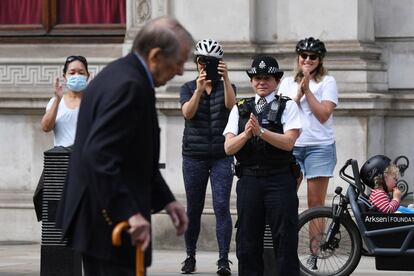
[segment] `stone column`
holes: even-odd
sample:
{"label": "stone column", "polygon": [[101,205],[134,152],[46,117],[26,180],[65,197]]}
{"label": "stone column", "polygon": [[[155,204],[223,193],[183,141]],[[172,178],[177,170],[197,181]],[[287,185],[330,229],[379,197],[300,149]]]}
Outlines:
{"label": "stone column", "polygon": [[126,8],[127,14],[126,30],[125,41],[123,47],[123,54],[126,55],[131,49],[132,43],[136,34],[143,25],[150,19],[168,14],[168,7],[171,1],[159,0],[127,0],[126,4],[127,4]]}

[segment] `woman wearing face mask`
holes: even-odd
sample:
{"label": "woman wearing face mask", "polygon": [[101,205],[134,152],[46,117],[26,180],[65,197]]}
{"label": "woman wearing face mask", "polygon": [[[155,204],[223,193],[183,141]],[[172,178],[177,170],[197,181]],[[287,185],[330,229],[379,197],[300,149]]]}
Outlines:
{"label": "woman wearing face mask", "polygon": [[[54,92],[55,96],[50,100],[46,108],[46,112],[41,121],[42,130],[46,132],[54,130],[54,147],[60,146],[67,147],[73,145],[75,138],[78,114],[80,103],[83,95],[82,91],[86,88],[89,77],[88,66],[86,58],[82,56],[70,56],[66,59],[63,69],[64,84],[63,85],[57,77],[54,86]],[[42,220],[42,201],[43,179],[43,171],[33,197],[33,200],[38,221]],[[62,87],[66,84],[66,88]],[[67,91],[64,95],[64,90]]]}
{"label": "woman wearing face mask", "polygon": [[67,93],[63,94],[64,90],[63,85],[57,77],[56,79],[54,89],[55,96],[50,100],[46,108],[46,112],[42,119],[41,124],[43,131],[48,132],[52,130],[54,131],[54,146],[62,146],[66,147],[71,146],[74,142],[75,137],[78,113],[81,100],[83,95],[82,91],[86,88],[89,77],[88,66],[86,58],[82,56],[69,56],[66,60],[63,70],[63,77],[65,81]]}

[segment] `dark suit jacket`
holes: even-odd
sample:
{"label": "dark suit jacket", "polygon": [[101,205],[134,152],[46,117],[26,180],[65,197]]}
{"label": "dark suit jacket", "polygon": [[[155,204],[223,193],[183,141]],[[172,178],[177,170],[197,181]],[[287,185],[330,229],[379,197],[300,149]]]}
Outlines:
{"label": "dark suit jacket", "polygon": [[[126,219],[139,212],[149,220],[151,213],[163,209],[165,205],[175,200],[173,195],[158,170],[159,152],[159,128],[155,104],[155,94],[142,64],[134,54],[130,54],[109,64],[89,84],[84,94],[80,108],[74,148],[70,161],[67,180],[57,214],[56,221],[69,241],[69,246],[85,254],[119,263],[134,263],[134,250],[126,233],[121,248],[114,248],[111,244],[111,232],[116,223]],[[146,251],[146,265],[150,264],[150,250]]]}

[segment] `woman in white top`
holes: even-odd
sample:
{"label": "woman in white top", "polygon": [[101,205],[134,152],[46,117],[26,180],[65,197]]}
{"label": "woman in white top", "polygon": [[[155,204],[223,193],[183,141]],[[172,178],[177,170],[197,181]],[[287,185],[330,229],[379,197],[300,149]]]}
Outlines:
{"label": "woman in white top", "polygon": [[[297,57],[296,62],[295,76],[286,78],[282,82],[279,89],[279,94],[291,97],[298,104],[300,111],[300,116],[302,123],[302,132],[296,141],[293,153],[301,167],[302,175],[298,182],[298,187],[304,176],[307,180],[307,191],[308,207],[310,208],[324,205],[329,178],[333,176],[333,171],[336,164],[336,151],[333,127],[333,112],[338,103],[338,93],[335,79],[331,76],[327,75],[327,71],[323,66],[323,59],[326,53],[326,49],[324,43],[317,39],[310,37],[299,41],[296,46]],[[307,261],[307,266],[312,270],[317,270],[317,260],[319,255],[318,248],[318,240],[320,229],[324,229],[325,224],[322,220],[311,224],[309,228],[310,251],[310,255]]]}
{"label": "woman in white top", "polygon": [[286,78],[282,82],[279,89],[279,94],[291,97],[299,105],[302,124],[302,133],[295,143],[294,154],[301,167],[302,172],[307,181],[308,208],[324,205],[329,178],[333,176],[333,171],[336,164],[336,151],[333,124],[333,112],[338,103],[338,93],[335,79],[331,76],[327,75],[327,71],[323,66],[323,59],[326,53],[326,49],[324,43],[317,39],[310,37],[299,41],[296,46],[297,57],[296,62],[295,76]]}
{"label": "woman in white top", "polygon": [[55,95],[49,102],[46,108],[46,112],[42,119],[41,124],[43,131],[48,132],[52,130],[54,131],[54,146],[62,146],[66,147],[71,146],[74,142],[76,131],[77,120],[80,103],[83,95],[83,91],[87,85],[89,77],[88,66],[86,58],[82,56],[69,56],[66,60],[63,70],[63,77],[66,84],[67,92],[64,94],[64,89],[62,84],[57,77],[54,85],[55,91]]}
{"label": "woman in white top", "polygon": [[[68,147],[74,144],[79,107],[83,95],[82,91],[86,88],[90,74],[88,70],[88,64],[86,58],[82,56],[69,56],[66,60],[63,69],[63,77],[66,88],[64,93],[63,85],[57,77],[55,81],[54,90],[55,96],[47,103],[46,112],[41,121],[42,130],[46,132],[54,131],[54,146],[57,147],[59,146]],[[33,197],[33,200],[38,221],[42,221],[42,209],[43,171]]]}

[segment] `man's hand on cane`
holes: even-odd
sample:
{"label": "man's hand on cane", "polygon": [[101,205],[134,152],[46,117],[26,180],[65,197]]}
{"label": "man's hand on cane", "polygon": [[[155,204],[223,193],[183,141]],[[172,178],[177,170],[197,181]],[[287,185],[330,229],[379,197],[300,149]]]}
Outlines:
{"label": "man's hand on cane", "polygon": [[132,244],[134,245],[141,244],[141,251],[145,251],[149,244],[151,238],[150,233],[150,224],[139,212],[128,219],[128,222],[130,227],[128,231],[131,237]]}

